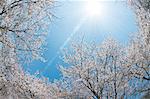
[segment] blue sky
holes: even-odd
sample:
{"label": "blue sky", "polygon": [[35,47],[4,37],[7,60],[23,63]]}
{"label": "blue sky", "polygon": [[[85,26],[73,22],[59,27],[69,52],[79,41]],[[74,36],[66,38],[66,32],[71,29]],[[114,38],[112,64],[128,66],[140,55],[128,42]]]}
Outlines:
{"label": "blue sky", "polygon": [[129,35],[136,32],[137,30],[136,22],[134,14],[131,9],[127,4],[127,2],[123,2],[118,0],[104,0],[100,2],[99,3],[101,7],[100,11],[100,15],[93,17],[87,17],[87,13],[85,10],[85,6],[87,2],[86,0],[85,1],[77,0],[58,0],[57,4],[56,2],[56,7],[53,8],[52,11],[58,18],[54,18],[50,26],[49,27],[49,32],[47,38],[47,50],[44,52],[47,62],[34,61],[31,65],[27,67],[29,72],[34,73],[38,70],[41,71],[41,75],[48,77],[51,81],[54,79],[58,79],[62,76],[61,75],[57,68],[60,63],[61,65],[60,56],[60,49],[64,48],[70,41],[70,40],[78,38],[82,35],[84,34],[87,41],[95,41],[99,43],[108,36],[112,36],[113,37],[122,43],[127,43]]}

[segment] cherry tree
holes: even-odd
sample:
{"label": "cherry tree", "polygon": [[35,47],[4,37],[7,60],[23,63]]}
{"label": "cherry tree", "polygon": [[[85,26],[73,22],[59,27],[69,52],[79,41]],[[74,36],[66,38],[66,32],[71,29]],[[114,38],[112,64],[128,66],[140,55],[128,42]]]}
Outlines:
{"label": "cherry tree", "polygon": [[25,73],[24,72],[21,67],[22,66],[36,59],[44,61],[43,60],[42,55],[43,47],[45,43],[45,37],[47,33],[47,26],[49,26],[50,20],[53,15],[51,12],[50,13],[53,4],[53,0],[0,0],[0,84],[1,82],[0,89],[0,97],[2,97],[5,99],[49,99],[50,95],[50,87],[46,83],[35,77]]}
{"label": "cherry tree", "polygon": [[136,82],[137,82],[136,89],[142,91],[146,91],[150,90],[150,56],[150,1],[148,0],[131,0],[131,6],[133,9],[136,15],[138,27],[138,33],[133,36],[130,41],[130,43],[128,47],[127,58],[127,65],[130,69],[129,75],[130,74],[132,74],[133,77],[137,79],[133,81]]}
{"label": "cherry tree", "polygon": [[63,59],[67,67],[61,66],[60,65],[60,69],[63,75],[63,77],[67,77],[71,82],[72,86],[71,86],[73,90],[69,92],[75,93],[78,93],[80,96],[96,98],[100,99],[103,98],[114,98],[116,99],[125,97],[128,93],[127,91],[130,89],[128,85],[129,78],[127,74],[127,70],[125,64],[125,57],[123,47],[117,43],[114,39],[110,38],[107,38],[99,47],[98,45],[94,43],[90,44],[83,42],[77,43],[73,43],[70,49],[64,51],[64,55]]}
{"label": "cherry tree", "polygon": [[64,57],[63,57],[65,62],[70,66],[67,68],[63,68],[65,67],[60,66],[60,70],[62,71],[64,77],[68,77],[70,80],[72,85],[71,88],[73,89],[71,93],[79,93],[81,97],[81,95],[87,96],[86,95],[94,96],[92,95],[96,96],[96,92],[91,88],[89,83],[91,83],[90,80],[91,80],[89,76],[90,76],[89,73],[92,69],[93,67],[94,66],[90,65],[94,63],[94,60],[93,63],[90,59],[92,58],[92,54],[94,51],[93,49],[93,52],[87,44],[83,44],[77,43],[72,45],[72,49],[70,50],[65,50]]}
{"label": "cherry tree", "polygon": [[111,38],[109,38],[102,42],[101,47],[100,45],[100,50],[97,57],[100,58],[101,61],[98,63],[100,63],[100,67],[99,68],[103,67],[102,68],[104,69],[99,71],[101,72],[100,76],[105,77],[107,77],[104,79],[108,82],[105,82],[105,86],[104,91],[105,97],[110,98],[118,99],[119,98],[123,98],[128,96],[131,89],[129,85],[130,76],[128,74],[128,69],[127,69],[125,64],[126,60],[126,56],[125,47],[118,43],[117,41],[110,37]]}

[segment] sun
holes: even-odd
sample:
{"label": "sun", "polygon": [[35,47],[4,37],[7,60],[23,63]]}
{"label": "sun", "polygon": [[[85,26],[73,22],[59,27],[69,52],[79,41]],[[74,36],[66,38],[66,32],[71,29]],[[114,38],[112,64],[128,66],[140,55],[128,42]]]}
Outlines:
{"label": "sun", "polygon": [[101,14],[101,10],[100,3],[98,0],[90,0],[86,2],[86,7],[85,5],[86,10],[85,8],[87,16],[93,17],[98,16]]}

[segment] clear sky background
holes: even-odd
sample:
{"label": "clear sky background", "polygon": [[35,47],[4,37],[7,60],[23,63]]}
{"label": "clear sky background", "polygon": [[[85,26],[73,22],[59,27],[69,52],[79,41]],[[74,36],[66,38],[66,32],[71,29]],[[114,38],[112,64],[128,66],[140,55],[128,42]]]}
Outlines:
{"label": "clear sky background", "polygon": [[99,1],[100,11],[99,9],[100,14],[98,16],[92,17],[87,17],[87,11],[85,11],[85,6],[88,2],[85,0],[56,0],[59,1],[55,3],[56,7],[53,8],[52,11],[57,17],[58,18],[53,18],[51,25],[49,27],[49,32],[47,38],[47,49],[44,53],[45,58],[47,61],[45,62],[35,61],[25,68],[25,69],[33,74],[38,70],[40,71],[42,76],[48,77],[51,81],[54,79],[58,79],[62,76],[61,75],[58,69],[57,70],[59,64],[61,64],[60,57],[60,49],[62,49],[67,46],[68,42],[70,42],[70,40],[78,38],[84,34],[87,41],[94,41],[98,43],[99,43],[108,36],[111,36],[118,40],[119,42],[127,44],[129,37],[132,33],[136,33],[137,31],[136,21],[134,13],[125,1],[113,0],[104,0],[100,2]]}

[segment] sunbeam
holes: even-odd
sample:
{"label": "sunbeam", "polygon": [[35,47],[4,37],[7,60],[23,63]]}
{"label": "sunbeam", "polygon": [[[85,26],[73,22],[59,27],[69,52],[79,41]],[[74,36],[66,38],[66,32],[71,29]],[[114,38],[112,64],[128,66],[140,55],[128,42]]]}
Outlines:
{"label": "sunbeam", "polygon": [[62,45],[62,47],[61,45],[56,55],[50,60],[49,61],[48,63],[42,71],[44,71],[48,69],[48,66],[52,66],[51,65],[55,60],[58,56],[61,49],[62,50],[68,43],[75,35],[79,30],[85,22],[87,19],[87,17],[85,17],[81,19],[79,23],[75,26],[71,34],[70,35]]}

